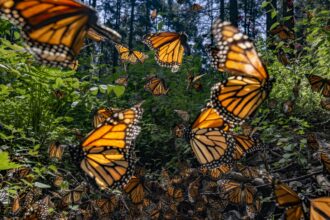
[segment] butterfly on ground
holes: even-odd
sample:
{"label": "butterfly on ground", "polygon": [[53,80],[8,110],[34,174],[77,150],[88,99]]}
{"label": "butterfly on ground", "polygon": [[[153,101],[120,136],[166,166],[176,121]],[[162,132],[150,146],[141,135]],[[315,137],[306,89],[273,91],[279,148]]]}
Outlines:
{"label": "butterfly on ground", "polygon": [[186,130],[185,136],[188,142],[189,142],[198,162],[200,163],[202,167],[206,167],[209,169],[215,168],[219,166],[223,163],[228,164],[232,164],[232,155],[234,151],[235,145],[235,141],[233,137],[227,131],[231,130],[231,125],[227,124],[223,119],[216,111],[215,109],[207,107],[202,110],[193,123],[190,128]]}
{"label": "butterfly on ground", "polygon": [[134,176],[132,176],[132,177],[126,185],[125,184],[124,190],[128,195],[131,201],[135,204],[141,203],[145,197],[146,191],[145,193],[144,179],[143,181],[140,177]]}
{"label": "butterfly on ground", "polygon": [[321,93],[324,97],[330,97],[330,80],[313,74],[309,74],[309,75],[306,74],[305,76],[307,77],[311,86],[312,90],[312,91]]}
{"label": "butterfly on ground", "polygon": [[160,66],[171,68],[171,72],[177,72],[179,69],[183,61],[183,57],[184,53],[188,48],[187,43],[187,35],[183,32],[178,33],[174,32],[161,32],[157,33],[153,33],[145,35],[143,41],[150,49],[155,51],[155,58],[157,62]]}
{"label": "butterfly on ground", "polygon": [[239,172],[244,176],[250,178],[257,178],[261,176],[261,174],[259,174],[259,170],[255,167],[245,166],[241,164],[237,164],[236,167],[238,171]]}
{"label": "butterfly on ground", "polygon": [[132,64],[140,63],[144,63],[145,59],[146,59],[149,57],[143,53],[139,51],[132,50],[125,46],[120,44],[115,44],[115,46],[118,52],[120,60],[123,62],[128,62]]}
{"label": "butterfly on ground", "polygon": [[272,80],[269,80],[269,76],[266,68],[261,61],[252,42],[247,36],[243,34],[229,22],[221,22],[220,20],[216,20],[212,27],[212,33],[217,46],[211,47],[210,51],[213,65],[220,71],[225,71],[235,76],[230,77],[223,82],[215,84],[211,90],[211,106],[217,110],[226,120],[236,124],[240,124],[244,122],[245,119],[252,115],[255,111],[266,98],[270,92]]}
{"label": "butterfly on ground", "polygon": [[323,168],[325,172],[326,173],[330,174],[330,154],[325,152],[320,151],[322,152],[318,153],[320,154],[320,159],[323,166]]}
{"label": "butterfly on ground", "polygon": [[141,129],[138,125],[138,123],[142,117],[143,109],[140,107],[142,103],[141,103],[129,109],[125,109],[114,113],[88,134],[78,147],[75,148],[71,147],[70,152],[74,160],[80,162],[81,160],[80,166],[82,170],[95,180],[97,184],[101,189],[110,188],[121,188],[128,182],[132,175],[134,170],[135,159],[134,150],[130,149],[133,142],[139,133]]}
{"label": "butterfly on ground", "polygon": [[201,83],[200,80],[205,74],[201,74],[196,76],[190,73],[189,74],[187,80],[188,82],[187,89],[192,88],[193,88],[197,91],[201,91],[202,89],[203,88]]}
{"label": "butterfly on ground", "polygon": [[148,82],[144,85],[144,89],[147,91],[150,91],[154,96],[158,96],[165,95],[168,93],[169,89],[166,85],[164,79],[160,78],[159,78],[156,76],[151,76],[148,80]]}
{"label": "butterfly on ground", "polygon": [[54,158],[58,160],[61,160],[62,158],[65,146],[60,144],[58,141],[54,141],[56,142],[52,142],[49,147],[48,154],[49,152],[49,158]]}
{"label": "butterfly on ground", "polygon": [[257,191],[253,186],[247,183],[242,183],[231,180],[225,179],[221,179],[223,180],[219,180],[218,184],[220,189],[220,197],[226,198],[227,199],[232,203],[238,205],[244,205],[242,206],[249,205],[253,205],[255,200],[255,195]]}
{"label": "butterfly on ground", "polygon": [[128,84],[128,75],[126,75],[118,77],[115,81],[116,84],[121,85],[126,87]]}
{"label": "butterfly on ground", "polygon": [[285,211],[285,215],[286,219],[291,220],[299,220],[304,214],[303,215],[303,210],[302,201],[296,192],[291,189],[288,185],[277,180],[276,179],[273,183],[274,193],[276,202],[279,207],[282,207],[286,209]]}
{"label": "butterfly on ground", "polygon": [[66,206],[76,204],[80,202],[82,198],[85,194],[87,189],[86,184],[86,182],[82,182],[82,183],[73,189],[64,191],[64,192],[59,193],[61,197],[61,201],[64,206]]}
{"label": "butterfly on ground", "polygon": [[227,173],[231,172],[232,168],[231,164],[226,164],[224,163],[215,168],[210,169],[204,168],[200,169],[200,172],[205,175],[209,175],[212,180],[217,180],[221,178],[223,174],[227,174]]}
{"label": "butterfly on ground", "polygon": [[287,26],[283,25],[278,25],[278,26],[271,30],[270,33],[275,36],[276,35],[282,40],[286,40],[291,39],[292,41],[295,37],[293,31],[288,28]]}
{"label": "butterfly on ground", "polygon": [[109,214],[113,212],[117,206],[118,204],[118,200],[119,200],[115,195],[111,195],[111,197],[109,198],[102,198],[94,200],[91,201],[92,205],[97,212],[100,217],[105,217],[109,216]]}
{"label": "butterfly on ground", "polygon": [[330,211],[329,213],[330,207],[330,197],[320,197],[322,198],[311,199],[310,202],[311,206],[310,207],[310,220],[325,220],[330,219]]}
{"label": "butterfly on ground", "polygon": [[4,0],[0,2],[0,14],[21,28],[23,37],[29,51],[39,60],[46,64],[56,66],[69,67],[75,69],[77,65],[76,57],[79,53],[84,43],[84,38],[89,37],[95,39],[103,40],[107,39],[116,42],[120,42],[121,35],[115,31],[107,27],[98,24],[97,12],[88,6],[73,0],[38,0],[34,1],[28,0]]}
{"label": "butterfly on ground", "polygon": [[34,203],[29,205],[25,214],[24,215],[23,219],[29,220],[40,219],[50,219],[51,215],[51,214],[49,211],[49,209],[54,208],[54,205],[51,200],[50,196],[47,196],[42,199],[41,199]]}

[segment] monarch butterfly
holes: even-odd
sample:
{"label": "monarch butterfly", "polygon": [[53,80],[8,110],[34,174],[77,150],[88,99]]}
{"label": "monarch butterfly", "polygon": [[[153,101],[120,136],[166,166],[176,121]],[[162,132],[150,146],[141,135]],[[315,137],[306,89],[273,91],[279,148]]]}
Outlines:
{"label": "monarch butterfly", "polygon": [[211,178],[213,180],[217,180],[224,174],[228,173],[232,170],[232,166],[228,164],[221,164],[221,165],[215,168],[210,169],[204,168],[200,169],[200,171],[204,174],[208,174]]}
{"label": "monarch butterfly", "polygon": [[246,206],[246,210],[247,216],[251,219],[255,219],[257,214],[261,211],[262,205],[261,207],[261,202],[259,198],[256,198],[255,200],[255,204],[253,205],[248,205]]}
{"label": "monarch butterfly", "polygon": [[330,155],[324,152],[321,152],[320,154],[320,158],[323,165],[324,171],[327,171],[325,172],[330,173]]}
{"label": "monarch butterfly", "polygon": [[143,41],[150,49],[155,50],[156,54],[155,53],[155,58],[157,62],[160,66],[172,68],[171,69],[172,72],[177,72],[179,69],[182,62],[185,49],[187,46],[187,35],[183,32],[178,33],[174,32],[161,32],[159,33],[154,33],[145,35]]}
{"label": "monarch butterfly", "polygon": [[238,170],[243,176],[251,178],[256,178],[260,176],[259,173],[259,171],[254,167],[246,166],[240,165],[242,164],[238,164],[236,165]]}
{"label": "monarch butterfly", "polygon": [[36,219],[46,219],[50,217],[50,215],[49,210],[52,204],[51,200],[49,196],[47,196],[42,199],[38,201],[31,205],[30,203],[27,210],[27,211],[24,215],[23,219],[29,220]]}
{"label": "monarch butterfly", "polygon": [[157,9],[155,9],[151,11],[150,16],[151,20],[154,21],[157,17]]}
{"label": "monarch butterfly", "polygon": [[303,212],[302,201],[299,197],[297,193],[292,190],[288,185],[279,181],[276,181],[272,184],[274,184],[274,191],[276,202],[279,206],[286,208],[285,215],[287,220],[298,220],[303,216]]}
{"label": "monarch butterfly", "polygon": [[114,211],[118,203],[118,200],[116,196],[111,196],[111,197],[106,199],[106,198],[97,199],[92,201],[93,207],[95,207],[100,216],[104,216],[104,217],[108,215]]}
{"label": "monarch butterfly", "polygon": [[250,205],[254,204],[256,190],[253,186],[249,184],[245,184],[226,179],[225,180],[221,180],[218,182],[221,191],[220,194],[227,198],[231,203],[238,205]]}
{"label": "monarch butterfly", "polygon": [[169,89],[166,87],[165,82],[164,80],[155,76],[151,76],[148,81],[144,86],[145,90],[150,91],[154,96],[158,96],[165,95],[168,93]]}
{"label": "monarch butterfly", "polygon": [[286,66],[291,63],[290,62],[288,55],[282,50],[279,50],[277,54],[277,57],[280,63],[281,63],[285,66]]}
{"label": "monarch butterfly", "polygon": [[58,89],[57,89],[53,91],[54,96],[59,100],[63,99],[65,97],[65,93],[62,91]]}
{"label": "monarch butterfly", "polygon": [[310,219],[313,220],[325,220],[330,219],[330,212],[329,214],[330,206],[330,197],[320,197],[322,198],[318,198],[310,200],[311,205],[310,212]]}
{"label": "monarch butterfly", "polygon": [[182,189],[176,186],[170,185],[169,185],[167,189],[167,195],[172,199],[177,202],[180,202],[184,200],[184,193]]}
{"label": "monarch butterfly", "polygon": [[319,76],[311,74],[309,75],[306,74],[305,76],[307,77],[311,86],[312,90],[313,91],[321,93],[322,95],[326,97],[330,97],[330,80],[325,78],[323,78]]}
{"label": "monarch butterfly", "polygon": [[195,3],[195,4],[192,5],[191,8],[192,11],[197,12],[201,11],[203,8],[201,5]]}
{"label": "monarch butterfly", "polygon": [[128,83],[128,75],[124,75],[126,76],[122,76],[116,79],[115,82],[116,84],[121,85],[126,87]]}
{"label": "monarch butterfly", "polygon": [[217,110],[220,115],[223,115],[224,119],[229,122],[235,124],[242,124],[244,120],[251,116],[266,98],[268,96],[271,86],[268,82],[268,80],[260,82],[257,78],[252,77],[234,76],[235,77],[230,77],[226,80],[224,82],[215,84],[211,90],[211,101],[210,105]]}
{"label": "monarch butterfly", "polygon": [[97,12],[93,9],[81,3],[71,0],[60,1],[56,0],[4,0],[0,2],[0,14],[4,16],[22,29],[22,35],[26,41],[29,50],[36,58],[44,63],[55,66],[69,67],[75,69],[77,62],[75,58],[79,53],[83,45],[84,38],[90,35],[93,39],[93,33],[101,39],[108,39],[119,43],[121,36],[116,31],[98,24]]}
{"label": "monarch butterfly", "polygon": [[235,140],[236,145],[235,146],[233,154],[233,159],[235,160],[239,160],[245,156],[246,154],[254,152],[258,150],[262,149],[262,146],[258,141],[251,137],[243,135],[239,135],[235,134],[233,136]]}
{"label": "monarch butterfly", "polygon": [[227,132],[230,128],[214,109],[207,107],[201,111],[190,128],[186,131],[185,135],[187,140],[190,144],[195,155],[198,161],[203,167],[207,167],[209,169],[215,168],[223,163],[230,164],[232,161],[232,154],[234,150],[235,145],[235,141],[231,135]]}
{"label": "monarch butterfly", "polygon": [[322,99],[320,102],[322,108],[328,111],[330,111],[330,98],[324,98],[326,99]]}
{"label": "monarch butterfly", "polygon": [[173,133],[176,138],[180,138],[184,137],[185,131],[185,125],[181,124],[176,125],[173,129]]}
{"label": "monarch butterfly", "polygon": [[62,157],[64,150],[64,145],[62,145],[57,141],[52,143],[51,143],[49,147],[49,157],[52,158],[56,158],[57,160],[61,160],[62,158]]}
{"label": "monarch butterfly", "polygon": [[26,193],[23,205],[22,207],[29,207],[32,203],[36,201],[36,199],[42,195],[42,192],[40,188],[35,187],[30,190],[30,191]]}
{"label": "monarch butterfly", "polygon": [[188,112],[187,111],[179,110],[174,110],[174,112],[176,112],[181,119],[185,122],[187,122],[188,121],[190,117]]}
{"label": "monarch butterfly", "polygon": [[141,203],[145,197],[145,188],[143,182],[144,181],[140,178],[135,176],[132,176],[131,178],[124,188],[124,191],[128,194],[131,201],[135,204]]}
{"label": "monarch butterfly", "polygon": [[137,62],[144,63],[144,60],[148,58],[148,56],[141,52],[137,51],[130,50],[130,49],[120,44],[115,44],[115,46],[119,54],[120,60],[123,62],[128,62],[132,64],[136,64]]}
{"label": "monarch butterfly", "polygon": [[197,91],[201,91],[202,89],[202,85],[200,81],[199,81],[201,77],[202,77],[206,74],[197,75],[199,76],[194,76],[193,74],[189,74],[187,79],[188,81],[187,89],[191,87],[195,89]]}
{"label": "monarch butterfly", "polygon": [[112,115],[96,128],[87,135],[80,145],[80,148],[71,148],[71,154],[74,160],[77,161],[82,159],[80,166],[89,176],[95,180],[98,186],[102,189],[110,187],[115,188],[121,187],[126,184],[132,175],[134,167],[134,152],[129,150],[132,142],[140,132],[140,128],[137,124],[142,117],[143,109],[140,107],[141,103],[132,108],[117,112]]}
{"label": "monarch butterfly", "polygon": [[240,123],[254,112],[267,96],[271,88],[271,84],[272,80],[269,80],[269,76],[266,68],[261,61],[257,53],[253,44],[246,35],[240,33],[236,27],[232,26],[230,22],[221,22],[220,20],[216,20],[212,27],[212,33],[217,43],[215,47],[211,48],[212,64],[220,71],[226,71],[237,76],[228,78],[225,82],[216,84],[212,89],[211,96],[211,105],[215,108],[229,121],[236,123]]}
{"label": "monarch butterfly", "polygon": [[13,215],[17,215],[21,209],[20,202],[20,197],[18,194],[14,199],[12,203],[12,206],[11,211]]}
{"label": "monarch butterfly", "polygon": [[64,180],[63,176],[59,175],[56,175],[53,182],[54,186],[59,187],[61,186]]}
{"label": "monarch butterfly", "polygon": [[27,177],[31,172],[31,168],[26,166],[25,166],[23,167],[22,167],[11,169],[8,171],[8,176],[9,178],[20,179]]}
{"label": "monarch butterfly", "polygon": [[86,184],[87,183],[83,182],[82,183],[73,189],[63,193],[62,196],[62,202],[64,206],[76,204],[80,202],[82,198],[86,191]]}
{"label": "monarch butterfly", "polygon": [[284,25],[278,25],[278,26],[270,31],[270,32],[272,35],[276,35],[282,40],[294,39],[295,38],[294,34],[289,28]]}
{"label": "monarch butterfly", "polygon": [[199,177],[198,176],[195,180],[190,183],[189,182],[188,189],[188,198],[189,202],[194,203],[196,202],[197,198],[200,194],[199,190],[201,185],[201,178]]}
{"label": "monarch butterfly", "polygon": [[98,127],[98,125],[105,121],[108,118],[116,112],[119,112],[120,110],[116,108],[112,108],[102,107],[95,111],[95,112],[93,116],[93,126],[94,128]]}

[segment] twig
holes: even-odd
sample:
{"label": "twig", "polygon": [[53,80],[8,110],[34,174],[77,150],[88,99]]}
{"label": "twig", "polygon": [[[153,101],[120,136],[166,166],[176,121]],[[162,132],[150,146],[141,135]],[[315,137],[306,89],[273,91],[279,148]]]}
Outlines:
{"label": "twig", "polygon": [[[289,179],[283,180],[281,180],[281,182],[286,183],[294,181],[296,181],[308,178],[309,177],[319,174],[320,174],[324,171],[322,169],[317,171],[316,171],[312,173],[308,174],[302,176]],[[256,188],[265,187],[271,185],[271,183],[267,183],[269,184],[265,184],[257,186],[256,187]]]}

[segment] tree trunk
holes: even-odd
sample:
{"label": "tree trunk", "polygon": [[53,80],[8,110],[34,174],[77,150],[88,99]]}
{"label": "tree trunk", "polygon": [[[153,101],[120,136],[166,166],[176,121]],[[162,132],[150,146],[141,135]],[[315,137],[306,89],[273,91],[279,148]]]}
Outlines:
{"label": "tree trunk", "polygon": [[230,3],[230,20],[231,22],[234,26],[238,26],[238,7],[237,0],[231,0]]}
{"label": "tree trunk", "polygon": [[224,0],[220,0],[220,18],[223,22],[225,19],[225,7],[224,9],[225,5]]}
{"label": "tree trunk", "polygon": [[266,18],[266,28],[267,38],[269,39],[271,35],[270,34],[270,29],[273,24],[277,21],[277,17],[276,15],[273,19],[271,16],[271,11],[273,10],[277,11],[277,0],[272,0],[271,5],[268,5],[266,8],[267,13]]}
{"label": "tree trunk", "polygon": [[248,2],[247,0],[244,0],[244,33],[247,33],[247,28],[248,28],[247,24],[248,14],[248,4],[247,6]]}
{"label": "tree trunk", "polygon": [[[119,30],[120,17],[121,5],[121,0],[117,0],[116,5],[115,22],[115,27],[114,25],[115,30]],[[113,49],[113,65],[112,72],[115,73],[116,69],[116,68],[118,65],[118,53],[116,49]]]}
{"label": "tree trunk", "polygon": [[135,0],[131,0],[131,12],[130,25],[129,40],[129,49],[132,49],[133,43],[133,36],[134,30],[133,26],[134,20],[134,14],[135,4]]}
{"label": "tree trunk", "polygon": [[93,8],[96,8],[96,0],[93,0],[91,4]]}
{"label": "tree trunk", "polygon": [[294,0],[283,0],[283,17],[287,17],[290,16],[290,20],[289,18],[286,22],[285,20],[285,25],[289,30],[293,31],[294,25]]}

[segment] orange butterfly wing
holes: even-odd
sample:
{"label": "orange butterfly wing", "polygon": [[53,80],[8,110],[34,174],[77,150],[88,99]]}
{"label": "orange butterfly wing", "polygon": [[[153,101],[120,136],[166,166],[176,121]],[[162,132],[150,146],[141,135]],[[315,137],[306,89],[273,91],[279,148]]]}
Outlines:
{"label": "orange butterfly wing", "polygon": [[215,39],[216,43],[216,48],[211,49],[213,60],[213,65],[220,71],[226,71],[232,74],[244,75],[247,76],[254,77],[260,80],[267,80],[269,76],[265,67],[259,57],[253,44],[246,35],[240,33],[238,29],[230,24],[230,22],[221,22],[220,20],[216,20],[212,27],[212,33]]}
{"label": "orange butterfly wing", "polygon": [[148,45],[150,49],[155,50],[156,54],[155,53],[155,58],[159,65],[171,68],[173,72],[177,72],[179,68],[182,63],[183,59],[184,51],[184,46],[186,45],[187,37],[185,33],[167,32],[161,32],[159,33],[149,34],[144,37],[144,43]]}
{"label": "orange butterfly wing", "polygon": [[0,2],[0,14],[2,14],[12,22],[22,28],[22,34],[26,41],[30,52],[35,55],[37,59],[47,64],[72,68],[76,68],[77,64],[75,57],[80,51],[83,45],[83,41],[87,36],[97,40],[102,40],[102,37],[116,41],[120,41],[121,37],[117,32],[109,28],[101,26],[97,24],[97,16],[96,11],[85,5],[72,0],[9,0]]}

